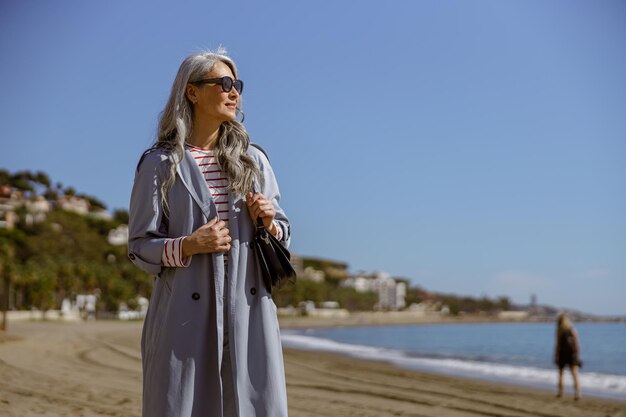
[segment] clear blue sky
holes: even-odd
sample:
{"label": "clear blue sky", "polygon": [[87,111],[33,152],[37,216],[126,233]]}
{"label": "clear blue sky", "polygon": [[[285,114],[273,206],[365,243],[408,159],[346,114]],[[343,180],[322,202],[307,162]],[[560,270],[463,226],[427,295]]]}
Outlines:
{"label": "clear blue sky", "polygon": [[622,1],[494,1],[280,2],[28,1],[7,0],[0,3],[0,116],[1,136],[0,168],[48,171],[52,179],[104,200],[110,209],[127,207],[137,158],[150,143],[178,66],[187,53],[224,45],[237,62],[246,85],[244,108],[250,137],[268,150],[283,192],[283,205],[294,224],[293,250],[299,254],[346,261],[352,270],[383,270],[431,290],[478,296],[508,295],[517,303],[527,303],[534,292],[541,302],[602,314],[626,314],[626,3]]}

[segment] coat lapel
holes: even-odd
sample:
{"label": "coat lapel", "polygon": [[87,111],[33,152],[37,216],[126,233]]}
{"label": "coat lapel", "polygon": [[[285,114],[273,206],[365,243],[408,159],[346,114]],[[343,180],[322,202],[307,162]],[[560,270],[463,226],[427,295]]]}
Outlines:
{"label": "coat lapel", "polygon": [[181,180],[195,201],[199,206],[208,220],[217,215],[217,210],[211,196],[205,180],[191,153],[186,148],[184,154],[184,155],[176,169]]}
{"label": "coat lapel", "polygon": [[[181,180],[192,197],[201,209],[207,221],[217,216],[217,208],[211,195],[205,179],[192,154],[185,148],[184,157],[177,166],[177,172]],[[215,278],[216,292],[217,299],[223,299],[224,293],[224,258],[222,253],[211,253],[213,260],[213,273]],[[216,308],[218,330],[223,326],[220,302],[218,301]]]}

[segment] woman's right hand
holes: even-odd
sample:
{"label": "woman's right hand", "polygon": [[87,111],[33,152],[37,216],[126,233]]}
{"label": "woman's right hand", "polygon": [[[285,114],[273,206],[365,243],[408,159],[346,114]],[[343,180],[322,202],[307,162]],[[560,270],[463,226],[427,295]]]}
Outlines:
{"label": "woman's right hand", "polygon": [[218,252],[225,253],[230,250],[231,237],[224,221],[218,221],[217,218],[213,218],[207,223],[199,228],[190,235],[183,239],[182,246],[183,257],[185,258],[200,253],[214,253]]}

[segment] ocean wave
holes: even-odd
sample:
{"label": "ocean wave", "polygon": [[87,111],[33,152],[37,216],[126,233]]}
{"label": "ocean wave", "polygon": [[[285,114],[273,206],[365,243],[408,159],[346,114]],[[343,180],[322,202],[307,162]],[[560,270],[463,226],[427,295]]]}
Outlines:
{"label": "ocean wave", "polygon": [[[282,337],[283,346],[296,349],[320,351],[344,354],[361,359],[372,360],[384,360],[402,368],[434,372],[476,378],[501,381],[530,386],[553,389],[556,384],[556,370],[525,366],[520,366],[484,361],[450,358],[421,357],[399,350],[344,343],[322,338],[309,336],[297,333],[283,332]],[[580,382],[585,393],[605,397],[622,399],[626,398],[626,376],[604,374],[589,372],[580,372]],[[571,374],[566,373],[565,382],[571,385]]]}

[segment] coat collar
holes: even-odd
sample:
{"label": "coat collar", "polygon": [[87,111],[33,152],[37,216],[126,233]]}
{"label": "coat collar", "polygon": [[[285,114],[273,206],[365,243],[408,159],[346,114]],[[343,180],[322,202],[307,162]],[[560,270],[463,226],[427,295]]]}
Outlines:
{"label": "coat collar", "polygon": [[183,158],[177,166],[176,170],[181,180],[195,201],[199,206],[208,220],[216,215],[216,209],[208,187],[204,178],[192,155],[189,150],[185,149]]}

